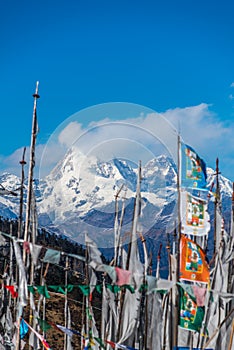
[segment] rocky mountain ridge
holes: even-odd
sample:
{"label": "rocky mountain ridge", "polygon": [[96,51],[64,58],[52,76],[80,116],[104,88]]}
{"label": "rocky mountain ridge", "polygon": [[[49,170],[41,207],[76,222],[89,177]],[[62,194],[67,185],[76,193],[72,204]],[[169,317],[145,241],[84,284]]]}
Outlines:
{"label": "rocky mountain ridge", "polygon": [[[87,158],[74,147],[70,149],[68,153],[45,179],[39,181],[35,180],[34,185],[40,225],[53,232],[66,235],[79,243],[84,244],[84,236],[86,232],[97,242],[101,248],[113,248],[113,231],[116,207],[115,198],[118,191],[122,188],[118,200],[118,209],[120,214],[122,206],[125,205],[125,211],[122,232],[127,235],[131,228],[137,177],[137,168],[133,166],[131,162],[121,159],[114,159],[107,162],[101,161],[94,157]],[[168,233],[173,232],[176,218],[177,200],[176,180],[177,182],[176,166],[171,159],[163,154],[142,166],[141,195],[142,199],[140,223],[142,232],[151,239],[158,239],[161,233]],[[6,196],[0,196],[0,215],[12,219],[17,218],[19,209],[19,197]],[[220,175],[219,179],[222,196],[222,206],[228,222],[228,215],[230,216],[232,185],[231,181]],[[5,173],[0,176],[0,182],[6,189],[15,190],[20,187],[20,179],[13,175]],[[213,169],[207,169],[208,177],[208,189],[214,180]]]}

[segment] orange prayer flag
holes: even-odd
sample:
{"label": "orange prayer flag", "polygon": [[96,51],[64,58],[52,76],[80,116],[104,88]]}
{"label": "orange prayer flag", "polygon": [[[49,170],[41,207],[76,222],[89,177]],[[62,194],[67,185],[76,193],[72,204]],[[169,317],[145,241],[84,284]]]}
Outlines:
{"label": "orange prayer flag", "polygon": [[207,263],[205,259],[205,254],[201,247],[193,241],[185,236],[181,234],[180,247],[180,279],[192,281],[197,281],[205,283],[209,283],[209,268]]}

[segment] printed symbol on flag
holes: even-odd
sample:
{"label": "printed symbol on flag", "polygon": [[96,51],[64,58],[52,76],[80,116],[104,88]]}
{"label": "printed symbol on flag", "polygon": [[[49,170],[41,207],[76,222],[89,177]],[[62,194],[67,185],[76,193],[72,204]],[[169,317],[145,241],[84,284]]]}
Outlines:
{"label": "printed symbol on flag", "polygon": [[[187,256],[186,263],[186,270],[189,271],[197,272],[201,273],[203,268],[201,257],[198,249],[197,245],[192,243],[193,242],[188,242],[187,253],[186,258]],[[192,277],[194,275],[193,273]],[[195,275],[194,279],[196,277]]]}
{"label": "printed symbol on flag", "polygon": [[187,194],[187,202],[186,200],[187,207],[187,211],[186,209],[187,215],[187,220],[186,224],[189,226],[202,227],[200,228],[204,227],[204,222],[205,210],[204,201],[200,200],[195,198],[189,194]]}
{"label": "printed symbol on flag", "polygon": [[[197,180],[201,180],[202,178],[202,172],[201,161],[200,159],[195,152],[194,152],[189,148],[185,148],[186,160],[187,158],[186,176],[187,178]],[[196,188],[197,186],[197,184],[195,180],[194,184]]]}
{"label": "printed symbol on flag", "polygon": [[[193,322],[196,314],[196,305],[193,300],[189,297],[189,296],[185,291],[184,295],[183,300],[184,307],[181,310],[181,316],[183,319],[185,321]],[[185,327],[188,327],[188,322],[185,322],[184,324]]]}
{"label": "printed symbol on flag", "polygon": [[180,259],[180,273],[181,279],[190,280],[194,281],[194,280],[206,283],[209,281],[209,268],[206,262],[205,258],[205,254],[201,247],[193,241],[186,237],[182,233],[181,237],[180,248],[181,252]]}

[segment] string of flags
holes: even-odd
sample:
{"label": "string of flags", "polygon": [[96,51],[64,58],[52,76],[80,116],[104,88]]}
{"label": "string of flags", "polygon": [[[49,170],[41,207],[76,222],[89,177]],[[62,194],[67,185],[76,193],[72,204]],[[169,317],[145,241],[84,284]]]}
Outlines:
{"label": "string of flags", "polygon": [[[96,337],[88,336],[87,334],[83,334],[80,332],[76,330],[71,329],[55,323],[46,321],[39,318],[37,318],[38,323],[42,331],[46,332],[50,329],[53,328],[58,330],[66,334],[70,337],[74,336],[72,335],[77,335],[84,339],[87,343],[86,342],[87,349],[90,349],[89,345],[95,345],[97,342],[101,347],[102,349],[106,349],[105,343],[108,344],[114,349],[118,348],[119,349],[138,350],[138,349],[125,345],[118,343],[105,339],[104,340],[100,338]],[[46,340],[36,331],[29,324],[29,323],[22,318],[20,324],[20,339],[23,339],[27,334],[30,329],[37,337],[39,339],[46,350],[52,350]]]}
{"label": "string of flags", "polygon": [[[180,204],[181,218],[181,222],[180,243],[179,247],[180,251],[180,267],[178,284],[180,309],[179,326],[190,331],[199,332],[202,326],[205,312],[205,298],[207,291],[207,287],[209,287],[210,277],[209,267],[207,262],[205,253],[201,247],[192,239],[187,236],[197,237],[206,236],[210,229],[209,215],[207,211],[207,201],[200,196],[200,191],[207,191],[206,184],[206,166],[204,162],[191,147],[181,142],[181,160],[182,166],[181,189],[181,200]],[[199,197],[194,195],[191,190],[199,191]],[[198,287],[197,283],[202,284],[202,287]]]}

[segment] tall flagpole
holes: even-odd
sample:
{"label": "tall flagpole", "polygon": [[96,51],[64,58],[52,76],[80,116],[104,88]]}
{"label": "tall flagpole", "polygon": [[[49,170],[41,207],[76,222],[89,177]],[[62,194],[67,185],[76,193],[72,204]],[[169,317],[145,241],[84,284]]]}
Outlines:
{"label": "tall flagpole", "polygon": [[[232,199],[232,212],[231,219],[232,217],[231,224],[231,230],[230,232],[231,240],[234,240],[234,181],[233,183],[232,186],[233,184]],[[233,268],[234,268],[234,267],[232,264]]]}
{"label": "tall flagpole", "polygon": [[24,167],[26,164],[25,157],[26,147],[24,147],[22,159],[19,163],[21,164],[21,178],[20,195],[20,206],[18,222],[18,238],[22,238],[22,231],[23,213],[23,202],[24,186],[24,182],[25,178],[24,173]]}
{"label": "tall flagpole", "polygon": [[[178,225],[177,226],[178,233],[177,238],[178,238],[177,243],[177,281],[179,281],[180,277],[180,250],[181,228],[181,140],[180,135],[178,132],[177,145],[177,149],[178,147],[177,154],[177,172],[178,170],[177,179],[177,193],[178,197],[177,208]],[[173,342],[173,346],[176,347],[178,346],[178,334],[179,312],[179,297],[178,297],[176,288],[175,286],[173,302],[175,303],[174,306],[174,318],[173,316],[174,321]]]}
{"label": "tall flagpole", "polygon": [[[39,83],[37,80],[36,85],[35,93],[33,94],[34,100],[33,116],[32,129],[31,140],[30,155],[30,159],[28,177],[28,183],[27,202],[27,206],[25,223],[24,240],[24,241],[28,241],[29,231],[30,222],[31,206],[32,193],[33,187],[32,189],[33,181],[33,172],[35,164],[35,152],[36,138],[38,129],[37,120],[37,115],[36,111],[37,107],[37,100],[40,96],[39,97],[38,90]],[[23,256],[23,260],[25,264],[26,257],[26,253],[24,249]]]}
{"label": "tall flagpole", "polygon": [[219,179],[218,175],[220,174],[219,169],[219,160],[217,157],[216,162],[216,173],[215,171],[216,179],[216,191],[215,200],[214,223],[214,250],[213,254],[214,258],[216,253],[217,247],[217,211],[219,203],[219,195],[220,197],[219,188]]}

